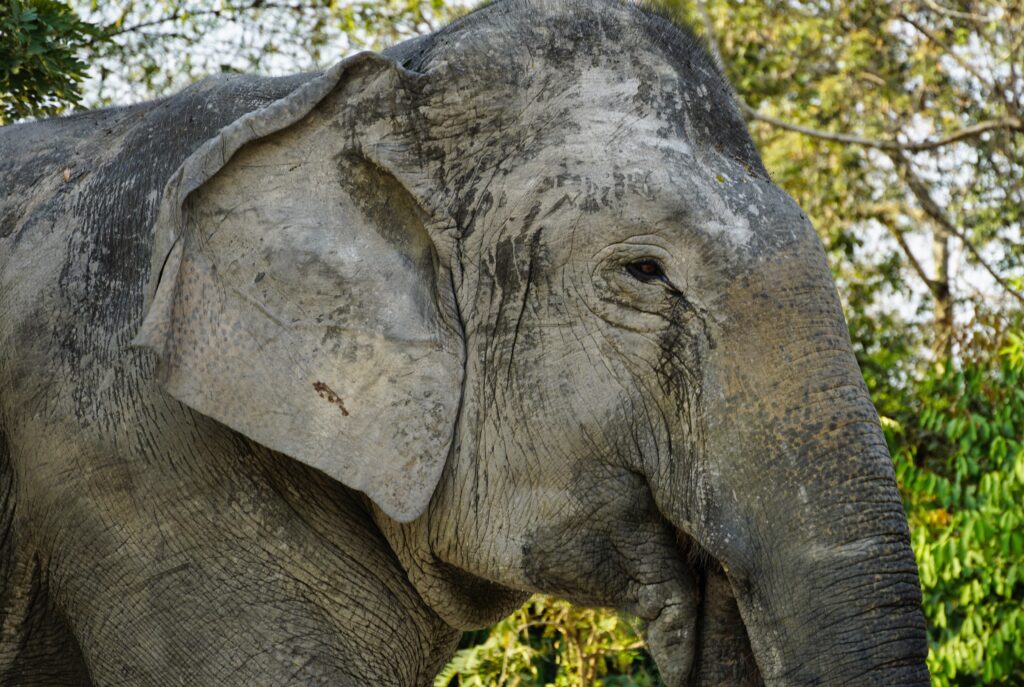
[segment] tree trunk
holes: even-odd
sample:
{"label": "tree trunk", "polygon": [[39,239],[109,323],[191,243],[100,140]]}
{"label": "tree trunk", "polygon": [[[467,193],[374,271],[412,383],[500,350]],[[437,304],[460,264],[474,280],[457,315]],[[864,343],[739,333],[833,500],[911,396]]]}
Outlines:
{"label": "tree trunk", "polygon": [[934,226],[932,236],[932,245],[935,274],[932,287],[932,293],[934,301],[934,320],[933,324],[934,336],[932,349],[934,360],[939,361],[948,359],[952,355],[953,332],[954,323],[953,316],[953,301],[949,278],[950,248],[950,237],[942,227]]}

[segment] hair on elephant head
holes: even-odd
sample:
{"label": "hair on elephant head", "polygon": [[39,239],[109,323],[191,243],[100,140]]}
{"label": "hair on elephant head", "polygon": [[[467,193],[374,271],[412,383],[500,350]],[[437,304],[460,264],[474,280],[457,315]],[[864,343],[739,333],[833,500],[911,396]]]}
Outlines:
{"label": "hair on elephant head", "polygon": [[420,595],[452,626],[490,623],[531,590],[631,611],[648,621],[647,640],[668,684],[925,684],[923,629],[914,561],[886,447],[855,360],[820,241],[799,207],[769,180],[723,78],[692,35],[636,5],[608,0],[507,0],[483,8],[437,33],[377,54],[357,54],[273,104],[237,120],[190,156],[167,185],[159,213],[148,311],[136,341],[158,352],[160,383],[176,400],[369,496],[376,519]]}

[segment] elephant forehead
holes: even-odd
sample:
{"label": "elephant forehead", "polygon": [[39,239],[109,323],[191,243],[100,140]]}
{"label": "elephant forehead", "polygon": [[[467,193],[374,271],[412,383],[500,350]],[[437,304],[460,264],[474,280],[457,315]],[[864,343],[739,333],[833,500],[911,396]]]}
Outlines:
{"label": "elephant forehead", "polygon": [[[764,170],[747,136],[738,137],[730,125],[739,116],[731,99],[708,85],[712,79],[721,79],[715,75],[681,74],[677,67],[651,52],[624,52],[595,64],[579,65],[574,69],[551,65],[531,80],[525,103],[517,119],[523,139],[537,139],[555,142],[569,135],[569,142],[584,140],[593,146],[611,145],[619,141],[635,141],[641,137],[654,146],[685,150],[715,151],[744,165],[749,173],[764,178]],[[588,55],[577,55],[578,62],[591,60]],[[709,125],[714,118],[720,119],[721,126]]]}
{"label": "elephant forehead", "polygon": [[429,57],[412,62],[423,71],[437,70],[441,75],[439,93],[444,103],[437,111],[439,127],[451,136],[455,103],[464,107],[471,100],[471,122],[454,128],[461,134],[472,136],[474,131],[489,133],[501,128],[504,136],[534,138],[540,132],[587,124],[582,119],[591,104],[616,103],[623,113],[657,114],[665,131],[686,131],[692,140],[719,150],[765,173],[725,80],[694,36],[648,13],[631,3],[525,0],[494,4],[441,32],[419,51]]}
{"label": "elephant forehead", "polygon": [[[791,200],[766,178],[759,163],[755,166],[726,147],[688,115],[686,110],[710,108],[709,91],[696,84],[691,95],[680,94],[677,74],[668,64],[652,61],[645,76],[628,75],[616,67],[604,65],[582,70],[576,83],[544,102],[533,100],[521,122],[524,132],[523,157],[502,188],[515,200],[505,205],[516,209],[536,207],[543,218],[553,207],[606,216],[607,224],[638,228],[658,226],[668,229],[691,230],[708,239],[735,249],[757,250],[766,239],[776,245],[806,231],[806,221]],[[666,92],[672,89],[683,110],[662,107],[666,94],[652,94],[651,85],[656,80]],[[490,176],[481,178],[481,183],[492,184]],[[730,108],[730,103],[717,103],[716,107]]]}
{"label": "elephant forehead", "polygon": [[598,108],[578,116],[589,124],[568,135],[560,146],[552,146],[518,170],[509,186],[524,189],[523,197],[507,206],[514,208],[537,208],[530,213],[544,219],[547,243],[560,242],[559,227],[565,225],[578,233],[581,226],[596,240],[606,233],[608,241],[630,234],[657,234],[671,246],[686,243],[715,246],[738,257],[759,255],[766,248],[786,244],[806,234],[810,226],[794,202],[776,186],[749,171],[745,165],[713,150],[697,147],[685,137],[663,135],[656,120]]}

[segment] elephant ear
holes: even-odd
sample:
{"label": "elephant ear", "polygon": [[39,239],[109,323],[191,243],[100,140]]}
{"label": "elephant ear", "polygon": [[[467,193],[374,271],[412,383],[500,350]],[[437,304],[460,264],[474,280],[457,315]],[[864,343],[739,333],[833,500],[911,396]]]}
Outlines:
{"label": "elephant ear", "polygon": [[451,245],[423,190],[428,175],[419,159],[405,159],[415,150],[410,85],[418,77],[383,57],[368,52],[346,60],[278,102],[238,119],[186,160],[166,187],[156,226],[151,299],[135,343],[158,353],[157,381],[173,397],[270,448],[297,459],[366,494],[392,518],[408,522],[423,513],[440,477],[452,441],[462,386],[464,343],[456,312],[450,267]]}

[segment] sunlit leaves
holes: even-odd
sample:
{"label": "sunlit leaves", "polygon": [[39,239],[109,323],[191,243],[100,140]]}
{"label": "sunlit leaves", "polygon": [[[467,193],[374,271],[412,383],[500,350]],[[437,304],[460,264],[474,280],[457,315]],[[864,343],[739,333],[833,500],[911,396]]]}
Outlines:
{"label": "sunlit leaves", "polygon": [[645,651],[634,621],[610,611],[574,608],[569,604],[542,596],[535,596],[524,606],[483,635],[483,639],[470,634],[466,644],[434,682],[435,687],[489,687],[496,685],[531,687],[644,687],[660,685],[654,665]]}
{"label": "sunlit leaves", "polygon": [[930,624],[929,666],[936,686],[1019,684],[1024,680],[1024,445],[1024,358],[1020,354],[1024,338],[1019,331],[1009,331],[998,351],[989,350],[989,359],[979,353],[958,369],[951,367],[922,380],[908,401],[917,407],[903,410],[904,423],[893,419],[883,424],[892,447],[896,469],[911,520],[913,543],[919,566],[924,597],[924,608]]}

